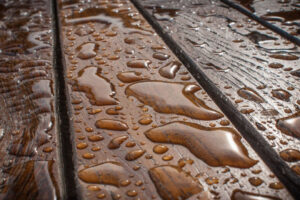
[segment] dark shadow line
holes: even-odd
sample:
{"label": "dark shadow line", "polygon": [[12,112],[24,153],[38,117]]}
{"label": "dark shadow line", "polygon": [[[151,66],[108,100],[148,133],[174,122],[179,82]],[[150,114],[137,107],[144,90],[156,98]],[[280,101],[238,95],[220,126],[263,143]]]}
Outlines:
{"label": "dark shadow line", "polygon": [[269,29],[277,33],[283,37],[294,43],[299,46],[300,46],[300,39],[292,35],[276,26],[270,23],[254,14],[249,11],[241,6],[230,1],[226,0],[221,0],[222,2],[235,9],[252,19],[258,22]]}
{"label": "dark shadow line", "polygon": [[68,200],[77,200],[82,199],[81,194],[77,185],[75,169],[76,159],[74,159],[75,154],[76,156],[75,148],[71,142],[74,141],[72,133],[73,133],[72,128],[70,124],[70,99],[65,78],[65,73],[63,53],[62,50],[60,30],[61,25],[59,15],[59,8],[57,0],[52,0],[53,17],[52,15],[54,26],[54,62],[55,84],[55,91],[56,95],[55,99],[56,105],[56,111],[58,120],[58,132],[60,141],[59,147],[60,147],[59,151],[62,168],[61,171],[64,187],[64,195],[63,199]]}
{"label": "dark shadow line", "polygon": [[136,7],[139,11],[164,41],[173,52],[177,56],[190,72],[197,81],[214,101],[217,105],[224,113],[239,131],[242,135],[256,152],[273,172],[285,186],[290,193],[297,199],[300,195],[300,180],[291,169],[280,157],[275,151],[257,130],[253,126],[235,107],[232,103],[215,85],[205,74],[200,68],[176,42],[160,25],[153,17],[139,2],[139,0],[131,0]]}

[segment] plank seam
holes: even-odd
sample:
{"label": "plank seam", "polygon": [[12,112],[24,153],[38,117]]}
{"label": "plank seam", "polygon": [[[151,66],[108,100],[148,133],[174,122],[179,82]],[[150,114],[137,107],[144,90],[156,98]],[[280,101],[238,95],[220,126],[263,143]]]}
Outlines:
{"label": "plank seam", "polygon": [[160,25],[144,7],[136,0],[131,0],[131,1],[148,22],[173,52],[180,60],[190,72],[197,81],[214,101],[218,106],[230,120],[239,131],[242,135],[256,152],[264,161],[267,165],[285,186],[290,193],[297,199],[300,195],[300,180],[293,172],[290,168],[279,156],[275,151],[267,142],[256,129],[235,107],[231,102],[214,84],[205,74],[200,68],[188,55]]}
{"label": "plank seam", "polygon": [[72,132],[72,128],[70,124],[70,109],[69,104],[70,100],[68,92],[66,85],[64,63],[65,63],[62,54],[62,50],[60,34],[60,25],[58,9],[59,9],[58,4],[56,0],[52,0],[52,4],[54,28],[53,27],[54,33],[54,68],[56,91],[55,101],[56,103],[56,112],[58,120],[58,130],[60,142],[60,147],[59,151],[60,155],[60,159],[62,163],[62,177],[64,188],[65,194],[63,199],[68,200],[76,200],[81,199],[81,193],[76,183],[76,178],[77,176],[75,172],[75,161],[74,156],[75,148],[72,143],[73,139]]}
{"label": "plank seam", "polygon": [[267,28],[277,33],[283,37],[294,43],[299,46],[300,46],[300,39],[292,35],[291,35],[287,32],[261,18],[254,14],[250,12],[246,9],[239,5],[232,2],[228,0],[219,0],[222,2],[235,9],[239,12],[258,22]]}

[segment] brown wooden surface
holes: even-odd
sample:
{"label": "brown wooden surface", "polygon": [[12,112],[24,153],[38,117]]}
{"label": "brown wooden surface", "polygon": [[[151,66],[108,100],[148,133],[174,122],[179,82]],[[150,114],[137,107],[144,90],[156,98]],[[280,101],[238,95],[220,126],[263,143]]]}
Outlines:
{"label": "brown wooden surface", "polygon": [[[283,39],[278,35],[270,31],[231,8],[227,8],[222,3],[212,4],[206,1],[198,1],[199,7],[186,2],[186,9],[178,9],[183,7],[181,4],[175,4],[171,1],[162,3],[161,1],[151,2],[144,1],[144,6],[150,8],[163,6],[166,11],[157,9],[153,9],[149,10],[164,28],[193,59],[210,79],[227,95],[235,105],[261,133],[273,148],[279,153],[288,149],[293,149],[299,152],[299,136],[296,129],[293,130],[292,126],[298,126],[296,115],[299,111],[299,51],[297,46],[290,42]],[[294,115],[295,121],[291,124],[285,124],[282,119]],[[167,10],[171,8],[178,11],[176,15],[169,16]],[[287,163],[295,169],[300,165],[297,161]],[[164,13],[167,20],[159,19]]]}
{"label": "brown wooden surface", "polygon": [[8,199],[6,200],[58,199],[62,198],[62,190],[61,178],[59,169],[58,146],[58,140],[56,128],[56,120],[54,98],[53,50],[51,10],[51,6],[50,2],[46,0],[26,1],[21,0],[15,1],[8,1],[4,0],[0,2],[0,121],[0,164],[1,168],[0,177],[0,199]]}
{"label": "brown wooden surface", "polygon": [[300,36],[300,4],[299,0],[284,0],[272,1],[260,0],[256,1],[250,0],[234,0],[232,1],[244,7],[248,10],[261,18],[266,20],[272,23],[278,27],[299,38]]}
{"label": "brown wooden surface", "polygon": [[[199,199],[203,198],[234,199],[250,196],[257,198],[261,195],[265,197],[287,199],[292,198],[244,139],[239,134],[212,100],[189,73],[130,2],[124,1],[94,1],[90,3],[61,2],[59,11],[61,25],[62,47],[71,105],[71,122],[76,150],[75,163],[77,183],[84,199]],[[222,53],[218,51],[211,55],[215,57]]]}

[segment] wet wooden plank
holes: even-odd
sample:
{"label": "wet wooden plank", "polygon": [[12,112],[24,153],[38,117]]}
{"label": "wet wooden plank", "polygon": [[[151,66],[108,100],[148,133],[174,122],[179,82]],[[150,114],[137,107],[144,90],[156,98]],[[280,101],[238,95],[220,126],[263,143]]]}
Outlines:
{"label": "wet wooden plank", "polygon": [[270,22],[276,26],[299,38],[300,36],[300,5],[298,0],[283,0],[273,1],[261,0],[257,1],[249,0],[235,0],[231,1],[240,5],[245,8],[252,13],[260,17],[260,18]]}
{"label": "wet wooden plank", "polygon": [[59,170],[60,164],[58,153],[58,139],[56,127],[56,121],[54,95],[53,52],[53,39],[50,1],[42,0],[23,1],[23,0],[10,1],[2,0],[0,4],[0,117],[0,164],[1,168],[0,177],[0,199],[22,199],[26,200],[39,199],[61,199],[63,192]]}
{"label": "wet wooden plank", "polygon": [[268,142],[294,170],[296,178],[299,173],[299,159],[291,161],[284,156],[287,149],[291,149],[298,154],[299,150],[299,135],[294,127],[298,126],[299,104],[299,51],[298,47],[231,8],[219,2],[212,4],[208,1],[195,1],[176,3],[172,1],[156,1],[152,2],[144,1],[138,1],[143,4],[162,27],[183,49],[198,65],[201,69],[231,101],[235,106],[257,129]]}
{"label": "wet wooden plank", "polygon": [[192,199],[202,198],[233,199],[250,197],[269,196],[274,199],[293,199],[278,181],[278,180],[237,131],[212,100],[154,31],[130,1],[94,1],[81,3],[77,1],[61,1],[60,8],[61,33],[68,89],[70,96],[71,122],[76,150],[76,178],[83,197],[87,199]]}

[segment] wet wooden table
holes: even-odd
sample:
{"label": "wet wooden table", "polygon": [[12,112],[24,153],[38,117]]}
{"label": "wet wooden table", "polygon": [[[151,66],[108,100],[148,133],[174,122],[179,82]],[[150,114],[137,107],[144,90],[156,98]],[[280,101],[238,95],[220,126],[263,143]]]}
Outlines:
{"label": "wet wooden table", "polygon": [[161,199],[165,200],[198,199],[224,199],[241,200],[246,199],[277,200],[300,199],[300,113],[299,10],[299,0],[262,1],[216,0],[152,0],[17,0],[13,1],[3,0],[0,4],[0,115],[1,170],[0,175],[0,199],[68,199],[72,200],[91,199],[132,200]]}

